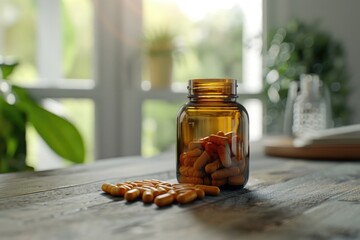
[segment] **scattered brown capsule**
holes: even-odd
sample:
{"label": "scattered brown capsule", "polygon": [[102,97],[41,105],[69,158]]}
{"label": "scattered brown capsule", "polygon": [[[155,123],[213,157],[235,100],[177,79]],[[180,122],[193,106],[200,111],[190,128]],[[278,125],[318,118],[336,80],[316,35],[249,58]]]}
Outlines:
{"label": "scattered brown capsule", "polygon": [[143,180],[141,181],[137,180],[132,182],[128,181],[121,183],[116,184],[106,183],[102,184],[101,188],[104,192],[109,194],[113,196],[119,196],[124,197],[125,201],[131,202],[140,199],[145,203],[155,203],[158,207],[162,207],[167,206],[177,201],[180,204],[185,204],[190,203],[197,199],[203,199],[207,195],[217,195],[220,193],[220,189],[214,186],[200,185],[196,185],[192,183],[179,183],[173,184],[158,180],[152,179],[150,180]]}

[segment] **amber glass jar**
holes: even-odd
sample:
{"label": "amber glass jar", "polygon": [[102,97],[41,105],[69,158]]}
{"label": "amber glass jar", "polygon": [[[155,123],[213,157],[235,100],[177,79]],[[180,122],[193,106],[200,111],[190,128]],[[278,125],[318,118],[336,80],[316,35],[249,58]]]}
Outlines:
{"label": "amber glass jar", "polygon": [[177,163],[176,168],[177,174],[177,178],[180,183],[189,183],[211,185],[222,187],[234,186],[240,188],[244,187],[247,182],[249,174],[249,117],[245,108],[236,101],[237,95],[237,82],[233,79],[193,79],[189,81],[188,89],[189,93],[188,96],[189,100],[180,110],[177,117]]}

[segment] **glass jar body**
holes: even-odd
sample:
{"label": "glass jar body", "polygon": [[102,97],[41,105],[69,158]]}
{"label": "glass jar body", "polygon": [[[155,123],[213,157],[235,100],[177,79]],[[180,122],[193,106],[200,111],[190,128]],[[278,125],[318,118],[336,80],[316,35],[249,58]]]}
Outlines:
{"label": "glass jar body", "polygon": [[182,107],[178,114],[177,121],[177,163],[176,168],[177,174],[177,178],[180,183],[187,183],[211,185],[222,187],[226,187],[230,186],[240,188],[244,187],[248,180],[249,172],[249,118],[246,109],[233,98],[213,98],[211,96],[199,99],[191,98],[189,102]]}

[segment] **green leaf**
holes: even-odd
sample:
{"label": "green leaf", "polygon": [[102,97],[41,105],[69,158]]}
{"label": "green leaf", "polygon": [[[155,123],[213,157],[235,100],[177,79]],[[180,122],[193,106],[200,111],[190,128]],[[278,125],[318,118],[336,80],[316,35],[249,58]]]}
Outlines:
{"label": "green leaf", "polygon": [[30,98],[24,90],[13,85],[13,91],[16,92],[17,100],[16,104],[26,112],[28,117],[28,121],[32,124],[39,134],[52,150],[62,157],[76,163],[83,163],[85,158],[85,147],[81,135],[75,126],[67,120],[48,111],[40,106]]}
{"label": "green leaf", "polygon": [[4,79],[7,79],[9,75],[10,75],[18,64],[17,62],[11,62],[7,63],[3,62],[0,62],[0,67],[2,75],[3,80]]}
{"label": "green leaf", "polygon": [[[3,97],[3,96],[0,95],[0,115],[1,117],[6,119],[11,122],[9,124],[19,129],[26,125],[26,117],[23,111],[15,106],[16,105],[11,105],[7,103]],[[1,129],[0,132],[3,132],[1,131],[5,129]]]}
{"label": "green leaf", "polygon": [[29,120],[33,125],[39,134],[50,147],[58,154],[64,158],[76,163],[80,163],[84,162],[85,154],[85,149],[84,144],[82,138],[80,134],[73,124],[66,120],[44,109],[36,104],[29,104],[28,107]]}

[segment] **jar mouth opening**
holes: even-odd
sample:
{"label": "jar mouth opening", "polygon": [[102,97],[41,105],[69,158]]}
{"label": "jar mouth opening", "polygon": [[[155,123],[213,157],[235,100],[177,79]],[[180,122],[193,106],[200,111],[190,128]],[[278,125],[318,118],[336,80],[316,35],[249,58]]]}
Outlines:
{"label": "jar mouth opening", "polygon": [[190,79],[188,86],[188,98],[197,97],[205,97],[228,98],[237,98],[237,80],[228,78],[204,78],[200,79]]}

